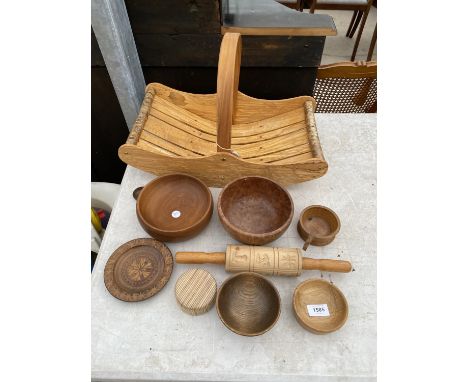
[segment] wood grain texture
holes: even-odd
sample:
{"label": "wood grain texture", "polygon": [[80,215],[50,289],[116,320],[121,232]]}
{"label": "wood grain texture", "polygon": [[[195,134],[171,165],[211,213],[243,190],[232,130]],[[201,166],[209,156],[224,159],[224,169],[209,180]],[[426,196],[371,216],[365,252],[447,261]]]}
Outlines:
{"label": "wood grain texture", "polygon": [[116,249],[107,261],[104,271],[104,282],[106,287],[110,294],[121,300],[130,302],[141,301],[150,298],[162,289],[166,284],[171,276],[173,265],[173,259],[170,251],[165,244],[153,239],[143,238],[129,241]]}
{"label": "wood grain texture", "polygon": [[220,187],[241,176],[258,175],[267,177],[286,185],[316,178],[324,174],[328,166],[323,156],[313,115],[315,100],[311,97],[305,96],[282,100],[264,100],[252,98],[237,91],[239,77],[241,46],[240,34],[227,34],[224,38],[219,62],[217,94],[199,95],[178,91],[159,84],[150,84],[137,120],[126,144],[120,147],[119,156],[124,162],[146,171],[162,175],[173,172],[188,173],[201,179],[210,186]]}
{"label": "wood grain texture", "polygon": [[341,62],[320,66],[317,71],[317,79],[332,78],[377,78],[377,61],[359,61],[353,62],[349,61]]}
{"label": "wood grain texture", "polygon": [[226,258],[225,271],[234,273],[246,271],[255,272],[267,275],[284,276],[300,276],[302,269],[302,255],[300,250],[296,248],[280,248],[253,246],[244,246],[228,245],[226,252]]}
{"label": "wood grain texture", "polygon": [[317,178],[325,174],[328,167],[322,161],[315,159],[308,160],[298,164],[263,165],[249,162],[224,153],[215,154],[209,157],[197,158],[189,158],[169,156],[157,148],[151,150],[132,145],[125,144],[119,148],[119,157],[126,163],[132,166],[157,175],[166,175],[176,172],[189,174],[198,178],[211,187],[222,187],[231,181],[243,176],[254,176],[260,174],[265,175],[283,185],[298,183]]}
{"label": "wood grain texture", "polygon": [[196,235],[204,229],[211,219],[213,208],[213,202],[211,193],[208,187],[199,180],[191,176],[180,174],[171,174],[166,176],[158,177],[146,185],[139,194],[136,206],[137,217],[142,227],[152,236],[160,240],[172,242],[186,240]]}
{"label": "wood grain texture", "polygon": [[304,104],[305,113],[306,117],[306,126],[307,132],[309,136],[309,142],[312,154],[315,157],[324,160],[323,154],[321,146],[316,127],[315,117],[314,116],[315,104],[310,101],[306,101]]}
{"label": "wood grain texture", "polygon": [[299,218],[297,226],[298,233],[305,242],[303,249],[306,250],[309,245],[323,246],[332,242],[340,230],[341,224],[338,215],[332,210],[327,207],[319,205],[312,205],[303,209]]}
{"label": "wood grain texture", "polygon": [[224,229],[235,239],[245,244],[252,245],[264,245],[279,238],[288,228],[294,215],[294,205],[292,199],[287,190],[277,183],[267,178],[255,176],[257,177],[245,177],[237,179],[225,186],[218,197],[217,210],[220,221]]}
{"label": "wood grain texture", "polygon": [[234,118],[234,111],[237,107],[236,103],[238,90],[241,55],[242,48],[240,34],[234,33],[230,33],[223,38],[220,50],[218,66],[217,89],[217,117],[216,121],[217,125],[217,152],[231,152],[231,131]]}
{"label": "wood grain texture", "polygon": [[326,272],[331,272],[348,273],[352,271],[352,265],[350,262],[341,260],[317,259],[303,257],[302,268],[304,270],[318,270]]}
{"label": "wood grain texture", "polygon": [[[345,297],[341,291],[334,285],[322,279],[311,279],[303,282],[296,287],[293,296],[293,307],[296,319],[302,327],[311,332],[317,334],[323,334],[330,333],[339,329],[345,324],[348,316],[348,305]],[[307,310],[307,305],[315,305],[317,304],[327,304],[330,316],[326,317],[310,317]]]}
{"label": "wood grain texture", "polygon": [[196,252],[195,257],[193,252],[177,252],[177,257],[178,261],[176,262],[183,264],[203,264],[207,263],[212,264],[225,265],[226,256],[224,252],[215,252],[211,253],[201,252]]}
{"label": "wood grain texture", "polygon": [[[311,0],[307,2],[310,3],[309,8],[309,13],[314,13],[316,9],[323,10],[361,10],[361,11],[365,10],[372,5],[373,0],[369,0],[366,2],[351,2],[353,1],[347,2],[345,1],[341,2],[328,2],[325,0],[319,2],[316,0]],[[305,0],[304,4],[307,3]]]}
{"label": "wood grain texture", "polygon": [[213,253],[199,252],[176,252],[176,262],[182,264],[224,264],[227,272],[234,272],[251,271],[271,275],[275,275],[296,276],[300,275],[302,270],[316,270],[346,273],[351,272],[352,266],[351,262],[340,260],[314,259],[303,257],[300,258],[301,250],[297,248],[285,248],[237,245],[227,245],[226,253],[217,252]]}
{"label": "wood grain texture", "polygon": [[273,284],[264,277],[252,272],[244,272],[233,276],[224,281],[220,288],[216,301],[216,305],[218,316],[226,327],[237,334],[245,336],[257,336],[263,334],[272,328],[278,320],[281,312],[281,301],[279,293]]}
{"label": "wood grain texture", "polygon": [[[242,66],[239,82],[239,91],[256,99],[275,100],[279,100],[303,96],[306,95],[312,96],[314,86],[317,67],[248,67]],[[216,90],[217,67],[143,67],[146,81],[147,84],[163,82],[165,86],[194,94],[214,94]]]}
{"label": "wood grain texture", "polygon": [[217,286],[216,281],[210,273],[202,269],[192,269],[183,273],[178,279],[176,283],[175,290],[176,299],[181,309],[185,312],[191,315],[199,315],[205,313],[211,309],[215,302],[217,291]]}

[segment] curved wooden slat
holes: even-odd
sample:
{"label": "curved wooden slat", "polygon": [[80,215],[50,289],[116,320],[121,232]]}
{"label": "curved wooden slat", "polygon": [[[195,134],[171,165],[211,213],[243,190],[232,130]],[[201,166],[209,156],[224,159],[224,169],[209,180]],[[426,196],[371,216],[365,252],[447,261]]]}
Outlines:
{"label": "curved wooden slat", "polygon": [[[296,97],[287,99],[277,100],[268,100],[253,98],[238,91],[237,98],[237,107],[234,112],[233,123],[238,124],[250,123],[260,121],[266,118],[271,118],[290,111],[294,109],[301,108],[306,101],[310,101],[315,104],[314,98],[307,96]],[[152,105],[154,107],[163,100],[170,104],[180,108],[203,118],[215,124],[216,120],[216,94],[196,94],[184,92],[171,88],[159,83],[152,83],[147,86],[147,91],[154,90],[157,95]]]}

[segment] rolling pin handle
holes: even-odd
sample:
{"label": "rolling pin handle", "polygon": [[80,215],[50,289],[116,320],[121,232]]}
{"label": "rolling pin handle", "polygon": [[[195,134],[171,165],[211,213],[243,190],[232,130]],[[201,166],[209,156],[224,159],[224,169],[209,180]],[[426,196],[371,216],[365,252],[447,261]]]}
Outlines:
{"label": "rolling pin handle", "polygon": [[352,265],[350,262],[341,260],[316,259],[307,258],[303,257],[302,264],[302,270],[317,270],[331,272],[339,272],[346,273],[352,271]]}
{"label": "rolling pin handle", "polygon": [[185,264],[203,264],[207,263],[212,264],[216,264],[225,265],[225,253],[223,252],[205,253],[207,252],[176,252],[176,263]]}

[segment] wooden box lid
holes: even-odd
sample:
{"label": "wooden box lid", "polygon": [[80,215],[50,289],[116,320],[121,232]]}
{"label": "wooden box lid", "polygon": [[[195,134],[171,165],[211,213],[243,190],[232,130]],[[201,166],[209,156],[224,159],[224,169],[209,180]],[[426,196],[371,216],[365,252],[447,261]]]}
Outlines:
{"label": "wooden box lid", "polygon": [[210,273],[202,269],[192,269],[183,273],[176,282],[175,291],[177,301],[184,312],[193,315],[200,315],[210,310],[216,300],[217,286],[216,281]]}

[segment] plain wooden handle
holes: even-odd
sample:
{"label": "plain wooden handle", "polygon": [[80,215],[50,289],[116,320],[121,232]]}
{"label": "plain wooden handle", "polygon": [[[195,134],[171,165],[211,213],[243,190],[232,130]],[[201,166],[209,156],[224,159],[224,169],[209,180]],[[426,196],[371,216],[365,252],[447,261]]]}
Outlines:
{"label": "plain wooden handle", "polygon": [[202,264],[207,263],[225,265],[225,253],[223,252],[205,253],[207,252],[176,252],[176,263],[185,264]]}
{"label": "plain wooden handle", "polygon": [[226,33],[223,38],[221,45],[218,65],[217,86],[217,152],[230,152],[231,144],[231,132],[234,112],[235,110],[238,87],[242,46],[240,33]]}
{"label": "plain wooden handle", "polygon": [[303,258],[302,263],[302,268],[305,270],[317,270],[333,272],[341,272],[346,273],[352,271],[352,265],[350,262],[341,260],[316,259],[307,258]]}

